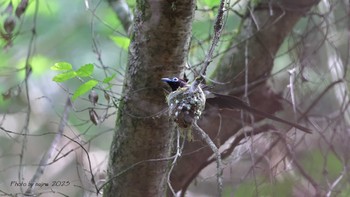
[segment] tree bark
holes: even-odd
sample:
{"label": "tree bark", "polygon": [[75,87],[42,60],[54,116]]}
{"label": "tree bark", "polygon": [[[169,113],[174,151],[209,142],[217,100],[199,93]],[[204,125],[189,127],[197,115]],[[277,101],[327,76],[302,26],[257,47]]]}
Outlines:
{"label": "tree bark", "polygon": [[168,0],[138,0],[135,15],[131,44],[129,50],[129,57],[122,95],[118,108],[118,114],[115,133],[110,151],[110,158],[108,170],[109,181],[104,191],[104,196],[164,196],[167,188],[167,182],[168,164],[173,142],[174,125],[170,123],[166,110],[165,93],[160,79],[165,76],[177,75],[182,70],[186,62],[195,7],[195,0],[184,1]]}
{"label": "tree bark", "polygon": [[[283,109],[279,100],[279,96],[270,89],[266,82],[270,75],[273,65],[274,58],[284,39],[292,29],[299,19],[305,15],[311,7],[317,4],[319,0],[301,0],[293,1],[281,0],[280,2],[268,3],[272,1],[262,1],[256,6],[245,20],[245,24],[247,24],[237,37],[243,40],[237,44],[237,38],[231,43],[230,50],[223,56],[214,73],[210,78],[214,81],[222,82],[225,85],[217,85],[212,91],[238,96],[242,96],[246,85],[254,84],[248,88],[248,96],[251,106],[266,112],[273,113]],[[212,154],[211,150],[204,144],[198,141],[193,143],[186,143],[184,148],[183,155],[177,164],[171,176],[172,185],[175,191],[186,190],[191,182],[208,163],[208,159]],[[200,121],[200,125],[208,134],[213,140],[219,143],[223,143],[228,139],[236,134],[238,130],[242,128],[241,115],[239,111],[236,112],[212,109],[203,115]],[[255,121],[262,119],[255,116]],[[246,59],[249,59],[246,65]],[[246,84],[246,75],[248,79]],[[244,71],[248,68],[247,73]],[[221,116],[217,116],[220,112]],[[220,132],[217,128],[221,128]],[[273,10],[273,15],[270,14]]]}

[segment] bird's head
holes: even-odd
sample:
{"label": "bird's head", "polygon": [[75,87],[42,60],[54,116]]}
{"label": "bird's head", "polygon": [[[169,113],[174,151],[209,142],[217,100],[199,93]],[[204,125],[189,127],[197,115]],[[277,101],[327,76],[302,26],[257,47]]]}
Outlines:
{"label": "bird's head", "polygon": [[172,91],[168,94],[167,98],[167,102],[169,107],[169,116],[176,122],[178,127],[183,129],[187,129],[191,127],[200,117],[205,107],[206,96],[201,88],[197,85],[196,87],[192,88],[193,82],[190,84],[188,84],[186,79],[181,79],[177,77],[173,77],[171,78],[162,78],[161,80],[167,83],[171,87]]}
{"label": "bird's head", "polygon": [[187,84],[188,83],[184,80],[177,77],[174,77],[170,78],[164,78],[160,79],[164,82],[165,82],[171,87],[172,91],[176,91],[178,88],[185,87]]}

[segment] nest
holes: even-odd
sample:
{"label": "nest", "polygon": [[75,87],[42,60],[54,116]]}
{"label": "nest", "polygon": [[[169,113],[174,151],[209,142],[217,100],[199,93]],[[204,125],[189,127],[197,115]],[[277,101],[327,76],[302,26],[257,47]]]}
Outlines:
{"label": "nest", "polygon": [[202,89],[198,86],[194,88],[192,87],[184,87],[170,93],[167,98],[167,102],[169,106],[169,115],[177,124],[179,128],[187,129],[191,127],[193,123],[199,119],[205,107],[205,103],[206,99],[205,95]]}

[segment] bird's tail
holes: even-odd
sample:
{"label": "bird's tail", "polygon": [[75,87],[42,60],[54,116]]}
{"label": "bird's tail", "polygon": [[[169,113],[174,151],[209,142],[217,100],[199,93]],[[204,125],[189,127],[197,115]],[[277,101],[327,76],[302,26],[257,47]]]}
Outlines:
{"label": "bird's tail", "polygon": [[214,96],[215,97],[209,98],[207,98],[206,102],[211,105],[217,106],[218,107],[222,109],[224,109],[222,108],[236,110],[238,109],[247,111],[257,115],[259,115],[272,120],[277,121],[296,128],[307,133],[312,133],[311,129],[304,127],[300,125],[277,117],[273,115],[256,109],[249,106],[247,103],[236,97],[218,94],[213,92]]}

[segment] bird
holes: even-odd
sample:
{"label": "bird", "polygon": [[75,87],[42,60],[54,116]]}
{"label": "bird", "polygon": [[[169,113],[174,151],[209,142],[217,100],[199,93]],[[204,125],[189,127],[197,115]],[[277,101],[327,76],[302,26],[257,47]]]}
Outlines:
{"label": "bird", "polygon": [[195,80],[190,86],[185,80],[174,77],[172,78],[162,78],[162,81],[167,82],[173,91],[169,93],[167,97],[167,101],[169,108],[169,116],[172,117],[179,127],[183,129],[187,129],[191,127],[195,121],[199,119],[205,107],[206,98],[205,94],[200,85],[200,80]]}
{"label": "bird", "polygon": [[[280,122],[285,124],[296,128],[306,133],[312,134],[311,129],[305,127],[300,125],[283,119],[275,116],[271,114],[254,108],[250,106],[244,101],[237,97],[225,95],[220,94],[204,90],[203,84],[199,84],[198,79],[191,83],[195,82],[198,84],[189,84],[187,79],[183,79],[176,77],[166,77],[160,79],[169,85],[172,91],[168,96],[167,100],[170,108],[170,115],[175,117],[175,122],[181,127],[185,128],[190,126],[192,121],[198,119],[204,109],[205,104],[220,108],[218,109],[241,110],[246,111],[275,121]],[[193,87],[201,94],[195,94],[188,96],[179,96],[188,89],[194,89]],[[205,99],[197,106],[191,107],[188,103],[192,102],[194,101],[190,99],[198,100]],[[201,98],[190,98],[194,95]],[[180,100],[182,99],[186,100],[183,102]],[[202,110],[199,114],[198,110]],[[197,110],[197,114],[195,111],[192,110]],[[182,113],[181,117],[178,116]],[[194,90],[192,90],[187,92],[190,92]],[[203,93],[205,95],[200,95]]]}

